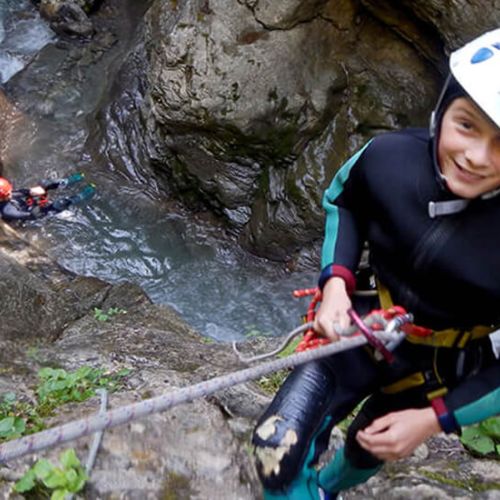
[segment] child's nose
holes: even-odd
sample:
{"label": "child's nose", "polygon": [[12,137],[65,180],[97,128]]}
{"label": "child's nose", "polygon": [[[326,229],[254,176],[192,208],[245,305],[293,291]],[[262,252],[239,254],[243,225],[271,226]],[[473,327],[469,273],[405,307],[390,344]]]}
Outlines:
{"label": "child's nose", "polygon": [[489,167],[492,162],[491,157],[492,159],[491,145],[486,141],[479,141],[470,145],[467,149],[465,153],[466,159],[476,168],[482,168]]}

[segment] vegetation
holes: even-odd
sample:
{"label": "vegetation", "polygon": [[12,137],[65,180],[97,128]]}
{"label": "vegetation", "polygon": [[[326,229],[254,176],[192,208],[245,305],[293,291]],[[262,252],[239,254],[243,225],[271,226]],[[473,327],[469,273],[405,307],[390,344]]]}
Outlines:
{"label": "vegetation", "polygon": [[492,417],[476,425],[468,427],[464,429],[461,437],[461,441],[465,448],[475,455],[480,456],[488,456],[492,458],[500,459],[500,417]]}
{"label": "vegetation", "polygon": [[97,388],[105,388],[110,391],[115,391],[121,387],[130,370],[122,370],[112,373],[107,373],[102,369],[85,366],[71,372],[62,369],[46,368],[41,369],[38,373],[39,382],[35,389],[36,399],[30,402],[19,400],[14,392],[9,392],[0,396],[0,442],[17,438],[23,435],[37,432],[45,427],[43,418],[52,415],[55,408],[69,402],[81,402],[93,396]]}
{"label": "vegetation", "polygon": [[[290,371],[289,369],[284,369],[269,374],[261,377],[256,382],[262,390],[269,394],[275,394],[279,388],[282,384]],[[278,355],[279,358],[283,358],[288,356],[294,353],[297,346],[301,340],[301,337],[297,337],[282,351]],[[254,336],[253,332],[250,333]]]}
{"label": "vegetation", "polygon": [[95,307],[94,310],[94,318],[98,320],[99,321],[105,322],[111,320],[114,316],[122,314],[126,314],[127,312],[126,310],[114,307],[109,308],[105,311],[99,308]]}
{"label": "vegetation", "polygon": [[39,459],[24,475],[14,486],[14,491],[36,499],[47,498],[54,500],[64,500],[67,496],[82,490],[88,478],[73,448],[61,452],[59,458],[60,466],[53,465],[51,462],[45,459]]}

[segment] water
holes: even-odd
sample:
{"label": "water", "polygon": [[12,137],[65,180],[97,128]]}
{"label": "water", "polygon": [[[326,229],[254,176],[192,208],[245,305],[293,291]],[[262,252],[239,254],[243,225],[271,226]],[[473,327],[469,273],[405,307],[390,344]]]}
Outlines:
{"label": "water", "polygon": [[[97,97],[97,85],[84,83],[95,91],[82,90],[69,82],[57,86],[58,94],[42,88],[47,76],[39,64],[28,68],[32,78],[16,79],[16,84],[28,102],[24,109],[33,110],[46,109],[49,95],[50,112],[42,116],[37,112],[31,117],[36,125],[25,133],[16,154],[15,168],[7,170],[18,186],[36,183],[41,177],[66,175],[76,168],[85,170],[88,179],[97,182],[97,195],[90,204],[29,225],[24,231],[34,237],[65,267],[79,274],[97,277],[113,283],[128,281],[141,285],[154,302],[171,306],[183,316],[185,320],[205,336],[221,341],[240,340],[249,335],[282,335],[296,327],[307,307],[308,299],[293,299],[293,289],[312,287],[318,277],[315,272],[288,273],[279,265],[255,258],[243,251],[212,224],[181,212],[165,202],[153,187],[139,183],[136,177],[98,159],[91,160],[84,147],[88,134],[84,111]],[[34,14],[28,2],[2,1],[2,23],[5,34],[1,47],[9,46],[9,54],[15,55],[22,65],[53,37],[45,22]],[[7,75],[17,67],[5,56],[0,62],[0,74]],[[37,46],[34,42],[33,33],[42,33]]]}
{"label": "water", "polygon": [[218,230],[198,221],[191,221],[189,216],[166,212],[147,204],[142,206],[132,205],[123,198],[123,186],[109,198],[111,188],[101,193],[90,205],[40,223],[46,236],[52,243],[52,252],[64,266],[80,274],[98,277],[110,282],[131,281],[143,287],[154,302],[168,304],[180,313],[189,323],[206,336],[222,341],[239,340],[250,335],[281,335],[296,327],[308,304],[307,299],[295,299],[292,295],[293,290],[313,285],[317,273],[287,273],[279,266],[251,256],[226,240],[218,238]]}
{"label": "water", "polygon": [[0,0],[0,83],[4,83],[27,65],[38,52],[54,38],[54,34],[47,24],[41,20],[38,13],[29,0]]}

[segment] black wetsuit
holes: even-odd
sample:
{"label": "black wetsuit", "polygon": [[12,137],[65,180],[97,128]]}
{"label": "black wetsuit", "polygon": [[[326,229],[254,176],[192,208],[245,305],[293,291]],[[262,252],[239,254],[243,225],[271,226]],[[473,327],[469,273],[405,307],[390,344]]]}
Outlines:
{"label": "black wetsuit", "polygon": [[[431,218],[428,211],[429,202],[454,199],[437,174],[428,132],[419,129],[385,134],[376,138],[342,167],[325,193],[324,205],[327,215],[322,267],[332,266],[333,274],[353,282],[364,242],[369,242],[371,265],[376,276],[391,293],[393,301],[414,314],[416,324],[436,330],[451,328],[466,329],[479,325],[497,326],[500,318],[500,232],[496,230],[500,217],[500,196],[472,201],[463,211],[449,215]],[[292,372],[257,425],[253,441],[256,447],[257,465],[267,498],[318,499],[318,484],[328,491],[339,491],[365,480],[377,471],[381,462],[358,445],[354,435],[376,418],[392,411],[430,406],[428,393],[446,387],[448,391],[443,399],[459,425],[468,425],[500,413],[500,364],[492,349],[488,336],[455,347],[439,347],[416,344],[407,339],[395,350],[396,360],[392,365],[376,361],[368,349],[360,348],[301,366]],[[326,445],[332,426],[344,418],[366,396],[370,396],[349,429],[345,448],[319,473],[313,467]],[[395,391],[387,388],[415,374],[420,374],[422,381]],[[279,454],[267,452],[281,450]]]}

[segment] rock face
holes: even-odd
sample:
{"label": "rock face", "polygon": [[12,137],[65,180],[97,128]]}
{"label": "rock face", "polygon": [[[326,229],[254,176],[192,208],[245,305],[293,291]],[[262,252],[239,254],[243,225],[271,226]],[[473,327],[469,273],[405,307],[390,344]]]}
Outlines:
{"label": "rock face", "polygon": [[3,118],[0,122],[0,175],[6,175],[3,171],[4,165],[8,164],[12,155],[12,144],[14,143],[20,129],[26,125],[25,120],[21,112],[16,107],[5,95],[1,89],[0,92],[0,114]]}
{"label": "rock face", "polygon": [[375,132],[413,123],[424,123],[428,106],[422,101],[421,94],[434,95],[438,71],[407,42],[385,27],[354,2],[311,1],[307,2],[233,2],[225,0],[206,2],[187,1],[176,5],[156,1],[148,13],[145,32],[148,64],[147,85],[149,132],[160,155],[156,160],[169,174],[170,180],[181,191],[197,190],[213,209],[226,215],[231,222],[243,230],[241,239],[254,250],[271,258],[283,259],[321,233],[322,215],[320,204],[322,191],[343,159]]}
{"label": "rock face", "polygon": [[[169,308],[153,305],[140,288],[127,283],[113,286],[94,279],[80,278],[66,272],[8,227],[0,225],[4,237],[0,245],[0,273],[2,277],[0,339],[2,347],[1,352],[0,394],[14,390],[18,396],[30,397],[37,372],[42,366],[55,366],[73,370],[81,365],[111,369],[128,366],[133,372],[125,390],[110,397],[110,407],[129,404],[239,368],[230,347],[207,343]],[[257,498],[259,487],[247,449],[247,440],[253,421],[270,400],[256,386],[235,388],[192,403],[106,432],[94,473],[84,498],[164,498],[174,494],[176,498],[204,498],[208,495],[227,500]],[[48,425],[57,425],[93,412],[100,403],[95,398],[83,404],[63,407]],[[8,464],[2,471],[2,477],[16,478],[36,457],[29,456]],[[104,309],[119,308],[122,313],[109,321],[101,321],[94,315],[94,306]],[[67,445],[75,447],[83,462],[88,453],[91,436]],[[0,489],[2,498],[10,498],[11,483],[2,482]],[[55,461],[61,450],[55,449],[42,453]],[[230,401],[246,401],[237,408]]]}
{"label": "rock face", "polygon": [[1,316],[0,333],[2,339],[32,339],[49,340],[57,337],[65,325],[73,321],[101,303],[111,286],[94,278],[82,278],[68,273],[31,244],[26,241],[7,224],[0,222],[0,310]]}
{"label": "rock face", "polygon": [[146,129],[148,155],[156,173],[175,194],[224,216],[241,235],[241,241],[256,253],[283,261],[321,236],[323,216],[320,207],[321,194],[340,164],[368,138],[381,131],[408,126],[425,126],[446,70],[445,53],[485,30],[499,25],[500,12],[494,0],[472,4],[459,1],[448,1],[445,6],[434,2],[357,2],[349,0],[271,1],[190,0],[183,2],[154,2],[145,18],[144,47],[133,58],[142,60],[144,100],[139,104]]}

